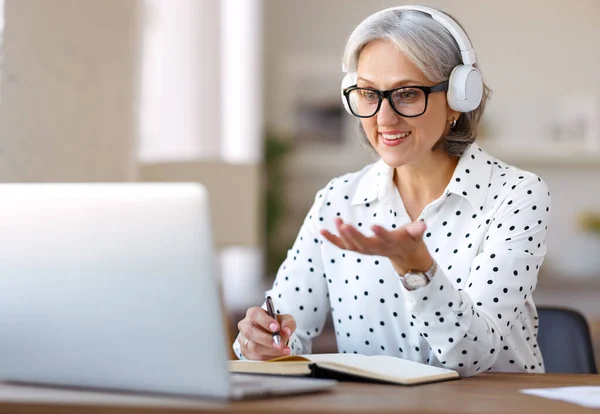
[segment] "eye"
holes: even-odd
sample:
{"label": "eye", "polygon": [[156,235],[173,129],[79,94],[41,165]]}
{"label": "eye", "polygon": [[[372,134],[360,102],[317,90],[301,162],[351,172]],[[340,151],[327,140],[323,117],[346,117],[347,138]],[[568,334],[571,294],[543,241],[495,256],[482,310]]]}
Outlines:
{"label": "eye", "polygon": [[418,95],[417,91],[413,89],[409,90],[403,90],[399,91],[399,98],[403,100],[404,101],[410,101],[416,99]]}
{"label": "eye", "polygon": [[376,101],[379,99],[379,95],[374,91],[367,89],[360,89],[359,91],[361,98],[366,100],[369,101]]}
{"label": "eye", "polygon": [[394,92],[393,97],[394,101],[400,103],[406,104],[420,101],[424,93],[420,89],[412,88],[404,88],[398,90]]}

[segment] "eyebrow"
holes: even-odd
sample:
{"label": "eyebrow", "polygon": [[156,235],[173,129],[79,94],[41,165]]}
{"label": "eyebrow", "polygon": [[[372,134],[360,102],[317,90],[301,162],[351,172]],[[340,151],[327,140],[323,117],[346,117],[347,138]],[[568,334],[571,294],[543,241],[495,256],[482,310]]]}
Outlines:
{"label": "eyebrow", "polygon": [[[398,87],[405,86],[422,86],[424,82],[410,79],[403,79],[405,80],[396,81],[391,84],[396,85],[393,89]],[[371,85],[374,83],[368,79],[362,77],[358,77],[357,79],[357,83],[362,80],[363,81]]]}

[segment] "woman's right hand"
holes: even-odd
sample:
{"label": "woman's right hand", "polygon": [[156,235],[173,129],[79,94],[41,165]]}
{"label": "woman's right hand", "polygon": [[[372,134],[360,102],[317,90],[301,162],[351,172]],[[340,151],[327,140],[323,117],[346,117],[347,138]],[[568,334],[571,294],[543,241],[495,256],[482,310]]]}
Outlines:
{"label": "woman's right hand", "polygon": [[[293,317],[288,314],[277,315],[278,320],[271,318],[265,310],[259,307],[253,307],[248,310],[245,318],[238,323],[238,328],[240,332],[238,339],[241,349],[242,354],[247,358],[251,360],[266,360],[285,355],[290,355],[291,351],[287,345],[289,338],[296,329],[296,323]],[[279,346],[275,345],[272,334],[280,330],[281,341]]]}

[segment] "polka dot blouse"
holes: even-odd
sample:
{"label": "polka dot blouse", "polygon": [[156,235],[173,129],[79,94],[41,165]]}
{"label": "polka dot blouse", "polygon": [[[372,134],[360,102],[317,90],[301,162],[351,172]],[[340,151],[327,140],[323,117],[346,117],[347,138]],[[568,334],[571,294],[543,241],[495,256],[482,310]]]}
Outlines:
{"label": "polka dot blouse", "polygon": [[[453,176],[442,196],[425,207],[420,216],[428,225],[423,239],[439,268],[428,286],[412,291],[406,290],[387,258],[360,254],[339,249],[323,238],[318,231],[325,228],[337,235],[333,219],[340,217],[367,235],[372,236],[371,226],[377,224],[391,230],[411,222],[393,182],[393,170],[380,160],[358,172],[335,178],[319,192],[269,292],[279,313],[289,313],[296,319],[297,329],[289,342],[293,354],[311,353],[311,340],[322,332],[328,313],[332,314],[339,352],[372,355],[389,355],[456,370],[463,376],[471,376],[483,371],[544,372],[543,360],[537,342],[538,318],[532,296],[546,251],[546,236],[551,198],[546,184],[533,174],[502,163],[473,144],[460,159]],[[237,340],[233,350],[242,358]]]}

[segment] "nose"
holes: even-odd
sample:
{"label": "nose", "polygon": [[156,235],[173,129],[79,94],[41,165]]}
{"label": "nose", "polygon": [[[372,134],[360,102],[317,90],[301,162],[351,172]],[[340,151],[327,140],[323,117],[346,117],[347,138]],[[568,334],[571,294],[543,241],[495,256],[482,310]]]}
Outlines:
{"label": "nose", "polygon": [[383,99],[380,109],[377,114],[377,122],[379,126],[390,126],[396,124],[398,120],[399,115],[395,112],[390,103],[388,99]]}

